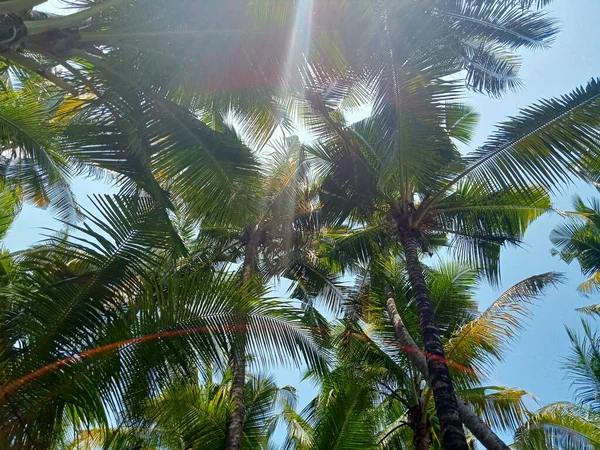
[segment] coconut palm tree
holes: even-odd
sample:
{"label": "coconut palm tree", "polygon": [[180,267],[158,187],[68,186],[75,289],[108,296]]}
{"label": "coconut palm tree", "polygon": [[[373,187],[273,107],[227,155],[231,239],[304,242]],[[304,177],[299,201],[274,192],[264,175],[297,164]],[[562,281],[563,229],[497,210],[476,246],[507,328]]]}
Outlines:
{"label": "coconut palm tree", "polygon": [[[318,236],[319,228],[317,206],[305,156],[306,149],[295,136],[273,143],[273,152],[264,163],[265,167],[258,193],[251,208],[253,215],[239,215],[232,220],[223,221],[216,217],[207,217],[202,220],[197,240],[202,249],[208,246],[220,249],[221,259],[240,262],[240,284],[245,287],[254,282],[269,282],[282,277],[294,281],[292,296],[307,303],[316,297],[323,298],[331,304],[339,301],[340,295],[337,285],[337,276],[324,264],[320,264],[311,253],[315,247],[314,241]],[[232,398],[236,405],[229,423],[228,442],[227,448],[237,448],[241,445],[244,411],[244,396],[246,356],[244,334],[231,350],[233,371]],[[242,196],[235,201],[247,203],[239,208],[234,207],[234,211],[242,211],[249,206],[249,198]]]}
{"label": "coconut palm tree", "polygon": [[556,249],[554,253],[559,255],[561,259],[568,263],[577,260],[583,273],[589,278],[578,287],[581,292],[587,294],[594,292],[600,287],[600,202],[595,199],[591,199],[588,206],[581,198],[576,197],[573,202],[574,212],[569,214],[566,222],[556,227],[551,233],[550,238]]}
{"label": "coconut palm tree", "polygon": [[[198,448],[219,450],[225,448],[225,437],[226,423],[231,407],[230,391],[231,373],[227,371],[220,380],[208,369],[201,376],[200,380],[190,377],[179,380],[166,388],[160,395],[153,399],[149,399],[142,416],[131,422],[121,424],[118,428],[83,430],[77,434],[71,443],[72,448],[91,448],[100,447],[114,450],[128,448],[154,448],[163,450],[187,448]],[[288,386],[278,388],[272,378],[257,376],[250,376],[246,383],[245,394],[246,418],[244,422],[244,448],[259,450],[266,450],[279,419],[282,407],[295,404],[295,390]]]}
{"label": "coconut palm tree", "polygon": [[[140,188],[168,209],[173,209],[173,188],[196,200],[204,214],[230,210],[219,205],[229,202],[237,185],[247,186],[253,166],[247,152],[208,130],[197,116],[210,125],[212,116],[233,115],[246,140],[257,149],[265,145],[277,127],[292,129],[291,117],[302,101],[306,87],[326,94],[333,101],[344,93],[346,106],[364,100],[370,93],[364,86],[391,84],[390,74],[399,72],[395,65],[408,60],[416,71],[433,65],[447,75],[467,73],[467,84],[474,89],[498,94],[517,85],[518,58],[513,53],[522,47],[542,48],[550,44],[558,29],[554,21],[539,9],[550,1],[529,1],[483,2],[479,6],[443,0],[371,4],[360,1],[337,2],[321,1],[199,2],[187,0],[173,8],[163,2],[108,0],[70,3],[74,9],[59,17],[33,9],[46,1],[1,1],[0,14],[3,19],[2,54],[11,77],[38,85],[45,78],[73,96],[58,113],[69,121],[69,142],[63,142],[80,170],[103,168],[124,184],[126,193]],[[391,42],[403,42],[402,48],[390,48]]]}
{"label": "coconut palm tree", "polygon": [[528,420],[517,432],[514,447],[519,450],[524,449],[532,450],[553,449],[561,450],[566,449],[580,449],[585,450],[598,448],[600,441],[599,391],[600,371],[600,338],[589,323],[582,320],[583,335],[579,336],[573,329],[566,328],[572,349],[563,366],[568,376],[573,382],[576,403],[562,402],[551,404],[541,409],[531,416]]}
{"label": "coconut palm tree", "polygon": [[[76,128],[85,139],[68,146],[86,163],[105,168],[130,184],[127,189],[141,188],[167,207],[172,206],[160,179],[185,173],[199,175],[207,197],[221,203],[237,180],[230,170],[247,168],[245,154],[228,151],[225,155],[238,161],[227,165],[220,150],[226,145],[174,105],[181,105],[195,116],[200,112],[232,113],[251,144],[262,148],[277,127],[292,128],[290,116],[302,95],[307,85],[335,97],[344,93],[355,102],[366,97],[365,87],[380,78],[379,85],[388,84],[397,63],[409,59],[414,67],[443,67],[446,74],[467,73],[467,86],[495,94],[517,86],[518,58],[515,53],[521,47],[541,48],[549,45],[559,28],[541,9],[551,1],[513,0],[478,4],[440,0],[371,4],[359,1],[331,2],[322,0],[239,2],[183,1],[175,8],[160,1],[127,2],[120,0],[65,2],[70,8],[62,17],[35,9],[48,3],[41,0],[11,0],[0,2],[1,31],[0,36],[4,72],[24,83],[39,85],[44,78],[76,98],[65,109],[84,109],[97,127]],[[390,48],[391,42],[403,42],[402,48]],[[172,136],[165,129],[183,129]],[[179,155],[183,149],[192,157],[186,158]]]}
{"label": "coconut palm tree", "polygon": [[[469,108],[451,103],[454,96],[452,83],[436,78],[434,74],[402,72],[401,97],[395,102],[383,93],[376,99],[370,117],[350,125],[346,123],[338,110],[331,111],[322,95],[311,96],[313,114],[308,116],[307,125],[318,140],[312,155],[321,163],[317,170],[323,180],[320,194],[325,220],[354,227],[363,227],[366,233],[391,233],[402,247],[419,317],[428,369],[446,448],[466,448],[451,378],[419,256],[450,237],[449,248],[459,261],[483,269],[492,282],[498,278],[498,257],[501,246],[520,243],[529,223],[550,208],[548,195],[557,185],[589,173],[596,173],[600,150],[597,145],[599,135],[600,83],[596,79],[567,95],[535,104],[500,126],[484,145],[467,156],[461,156],[453,140],[468,141],[473,125],[474,112]],[[398,315],[390,303],[389,316]]]}
{"label": "coconut palm tree", "polygon": [[260,364],[287,364],[307,357],[306,362],[322,370],[325,361],[318,345],[306,332],[301,320],[301,312],[269,297],[263,285],[241,286],[235,270],[202,263],[199,257],[189,260],[181,256],[185,248],[164,209],[146,197],[103,197],[94,199],[99,213],[87,211],[88,223],[73,225],[71,238],[60,235],[13,258],[11,274],[2,290],[2,366],[0,422],[3,445],[15,448],[48,448],[69,433],[89,428],[107,427],[141,415],[150,398],[180,378],[212,365],[223,370],[228,364],[228,351],[243,327],[248,351]]}
{"label": "coconut palm tree", "polygon": [[14,91],[7,85],[0,94],[0,180],[5,189],[11,189],[26,201],[30,202],[40,207],[50,206],[61,219],[73,221],[76,216],[77,209],[74,197],[70,189],[69,182],[71,174],[71,159],[61,144],[61,136],[65,129],[64,124],[53,119],[57,104],[56,99],[43,90],[41,86],[37,88],[30,85],[26,85]]}
{"label": "coconut palm tree", "polygon": [[[143,124],[151,124],[165,116],[173,116],[173,102],[195,113],[206,111],[232,113],[252,146],[263,147],[278,126],[290,131],[293,117],[307,86],[335,98],[344,92],[348,106],[370,95],[364,86],[387,85],[407,60],[418,70],[435,65],[449,75],[466,73],[467,86],[496,95],[518,86],[519,47],[543,48],[550,44],[559,27],[541,9],[551,1],[513,0],[473,4],[463,1],[430,0],[423,2],[383,2],[373,4],[357,1],[300,0],[296,1],[264,0],[256,2],[184,0],[175,7],[163,1],[84,0],[65,4],[71,7],[62,17],[33,9],[48,2],[43,0],[0,1],[2,23],[0,45],[5,67],[14,77],[39,83],[44,78],[84,103],[105,104],[87,115],[96,118],[110,116],[131,143],[111,146],[100,156],[97,148],[95,162],[115,171],[122,177],[130,177],[158,196],[158,187],[149,180],[137,180],[131,171],[145,172],[154,152],[140,148],[140,141],[150,145],[157,143],[155,131],[136,133]],[[199,124],[187,136],[196,135],[193,149],[198,147]],[[135,160],[134,167],[123,170],[123,160]],[[108,94],[106,84],[120,91]],[[155,114],[148,117],[150,101]]]}
{"label": "coconut palm tree", "polygon": [[[288,424],[287,448],[303,449],[340,448],[407,448],[422,449],[441,448],[439,425],[431,399],[431,388],[415,359],[425,359],[421,343],[399,344],[395,338],[395,326],[385,312],[390,290],[397,294],[394,299],[402,317],[407,340],[419,335],[418,321],[410,305],[414,298],[401,263],[380,261],[357,285],[347,306],[346,315],[337,337],[339,366],[325,376],[319,396],[300,414],[288,408],[285,414]],[[526,391],[482,384],[496,361],[500,360],[520,329],[532,303],[544,293],[545,289],[561,279],[558,274],[544,274],[524,280],[507,291],[485,311],[478,313],[473,290],[478,273],[452,262],[427,271],[427,281],[443,332],[444,345],[461,397],[489,424],[501,431],[514,430],[527,416],[527,411],[522,401]]]}
{"label": "coconut palm tree", "polygon": [[557,31],[556,23],[541,10],[552,0],[509,0],[501,2],[484,1],[476,4],[465,1],[430,0],[416,4],[412,2],[382,2],[370,4],[358,1],[331,2],[323,0],[281,2],[277,0],[263,0],[254,3],[205,1],[200,3],[186,0],[171,8],[164,2],[110,0],[65,2],[71,9],[61,16],[33,9],[48,2],[41,0],[1,1],[3,55],[8,63],[46,78],[68,91],[73,91],[68,74],[51,70],[60,64],[60,57],[81,57],[107,55],[115,62],[130,58],[130,68],[152,76],[165,87],[174,91],[182,87],[202,92],[238,92],[248,88],[257,93],[261,89],[274,93],[296,67],[304,57],[316,70],[312,75],[329,77],[350,67],[357,74],[362,74],[366,66],[376,70],[383,61],[389,61],[389,50],[398,55],[420,52],[426,44],[433,52],[429,55],[449,63],[455,72],[465,69],[468,73],[467,82],[471,87],[496,93],[517,85],[518,58],[515,53],[521,47],[539,48],[547,46]]}

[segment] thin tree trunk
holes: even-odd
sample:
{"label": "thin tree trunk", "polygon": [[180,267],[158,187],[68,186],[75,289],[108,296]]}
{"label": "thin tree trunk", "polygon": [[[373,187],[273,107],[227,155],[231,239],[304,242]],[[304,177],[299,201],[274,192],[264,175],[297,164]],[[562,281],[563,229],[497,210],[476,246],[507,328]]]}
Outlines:
{"label": "thin tree trunk", "polygon": [[[409,358],[425,378],[431,384],[426,357],[424,355],[418,347],[407,330],[396,307],[395,296],[391,289],[387,294],[386,308],[399,342],[404,348]],[[455,396],[460,416],[464,424],[487,450],[511,450],[491,429],[476,413],[457,396]]]}
{"label": "thin tree trunk", "polygon": [[228,417],[226,435],[226,450],[240,450],[243,434],[244,416],[245,412],[244,403],[244,393],[246,369],[245,364],[245,335],[236,344],[233,351],[232,360],[232,368],[233,376],[230,394],[232,399],[234,408],[230,416]]}
{"label": "thin tree trunk", "polygon": [[[243,437],[243,430],[245,409],[244,404],[244,393],[246,370],[245,352],[246,342],[246,321],[244,320],[238,334],[238,339],[234,344],[232,350],[232,370],[233,374],[230,394],[232,399],[234,408],[227,421],[226,438],[226,450],[240,450]],[[241,272],[241,280],[242,285],[247,285],[252,279],[254,273],[255,259],[257,255],[259,233],[254,230],[249,233],[244,255],[244,260]]]}
{"label": "thin tree trunk", "polygon": [[464,402],[461,398],[457,396],[456,399],[462,421],[467,428],[480,442],[487,450],[511,450],[494,432],[473,410],[473,409],[466,404]]}
{"label": "thin tree trunk", "polygon": [[440,423],[443,446],[445,450],[469,450],[458,409],[456,398],[448,366],[446,362],[438,326],[436,325],[435,312],[426,286],[422,267],[418,258],[418,243],[415,237],[401,230],[401,240],[403,245],[409,279],[416,303],[420,328],[422,334],[431,386],[435,403],[437,415]]}

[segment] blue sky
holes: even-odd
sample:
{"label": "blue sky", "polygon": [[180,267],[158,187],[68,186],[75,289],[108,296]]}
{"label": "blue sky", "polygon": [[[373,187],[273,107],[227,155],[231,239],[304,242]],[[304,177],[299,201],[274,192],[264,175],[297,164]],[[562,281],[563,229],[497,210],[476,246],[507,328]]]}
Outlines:
{"label": "blue sky", "polygon": [[[580,328],[580,316],[574,308],[600,302],[599,294],[586,299],[576,292],[576,288],[583,278],[576,263],[569,265],[550,255],[549,233],[562,219],[555,215],[547,215],[532,225],[526,236],[526,244],[523,248],[507,249],[502,254],[502,284],[500,288],[481,287],[478,297],[482,309],[492,303],[502,291],[524,278],[549,271],[564,272],[569,282],[550,292],[533,310],[534,314],[521,336],[506,356],[505,361],[498,365],[490,384],[497,384],[524,389],[531,392],[543,403],[571,399],[570,382],[561,370],[561,359],[568,354],[569,348],[564,326]],[[494,129],[494,125],[539,99],[567,93],[575,87],[586,83],[591,77],[600,76],[600,31],[600,0],[556,0],[549,10],[561,21],[563,29],[551,49],[524,53],[521,76],[526,86],[518,92],[505,95],[502,99],[491,99],[481,95],[471,95],[467,101],[479,109],[481,120],[472,148],[482,143]],[[42,227],[58,228],[59,224],[52,220],[49,212],[26,206],[3,243],[12,250],[22,249],[39,239]],[[566,192],[554,200],[559,208],[568,209],[574,193],[589,198],[600,193],[587,186],[571,186]],[[88,181],[76,180],[74,190],[83,207],[89,206],[87,195],[97,192],[106,192],[106,187]],[[280,370],[276,373],[280,384],[298,385],[299,375],[291,370]],[[302,405],[309,401],[313,390],[304,382],[300,391]]]}
{"label": "blue sky", "polygon": [[[544,403],[571,399],[570,382],[561,370],[561,359],[568,354],[569,348],[564,326],[580,327],[580,316],[574,308],[600,302],[600,295],[585,298],[576,292],[577,285],[584,279],[576,263],[569,265],[550,255],[549,233],[562,219],[555,214],[544,217],[533,224],[526,235],[526,247],[517,249],[509,249],[503,252],[501,261],[502,275],[502,290],[484,286],[478,295],[482,307],[489,305],[502,291],[520,280],[529,276],[550,271],[564,272],[569,282],[556,290],[550,291],[534,310],[534,315],[518,342],[513,345],[504,362],[499,365],[492,381],[530,391]],[[526,85],[520,92],[506,95],[500,100],[473,95],[469,102],[478,108],[482,118],[474,141],[475,145],[481,144],[497,123],[540,98],[546,98],[567,93],[575,87],[586,83],[590,78],[600,76],[600,51],[598,25],[600,21],[600,5],[598,0],[556,0],[550,9],[561,22],[563,30],[550,50],[524,53],[521,75]],[[579,185],[571,187],[555,199],[556,206],[562,209],[569,209],[571,197],[576,194],[589,198],[600,193],[588,186]]]}

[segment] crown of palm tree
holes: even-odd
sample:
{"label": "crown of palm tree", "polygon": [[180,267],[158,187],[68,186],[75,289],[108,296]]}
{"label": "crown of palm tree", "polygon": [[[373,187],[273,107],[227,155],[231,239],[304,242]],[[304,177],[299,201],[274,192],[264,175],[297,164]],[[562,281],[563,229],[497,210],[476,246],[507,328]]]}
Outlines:
{"label": "crown of palm tree", "polygon": [[[421,348],[398,345],[394,329],[386,313],[386,285],[396,293],[395,300],[406,329],[419,340],[418,320],[411,307],[414,300],[401,263],[394,261],[382,262],[373,265],[366,279],[357,285],[348,302],[348,311],[336,334],[338,361],[337,367],[323,377],[320,394],[299,414],[289,408],[285,415],[288,426],[287,448],[308,449],[331,448],[420,448],[416,438],[420,423],[426,424],[428,444],[438,449],[441,443],[438,423],[424,376],[413,362],[413,355],[425,358]],[[498,430],[512,430],[529,416],[522,399],[529,394],[521,390],[483,384],[488,372],[503,355],[520,330],[533,302],[542,296],[547,288],[560,281],[560,275],[552,273],[532,277],[517,284],[504,293],[486,310],[479,312],[473,295],[478,273],[456,263],[447,263],[429,271],[427,281],[443,333],[447,357],[458,385],[458,393],[488,424]]]}
{"label": "crown of palm tree", "polygon": [[299,362],[305,355],[310,366],[323,368],[327,359],[301,322],[301,311],[268,297],[263,285],[241,286],[235,270],[216,270],[208,264],[189,265],[181,253],[182,244],[164,209],[148,198],[105,197],[95,199],[100,215],[87,212],[90,221],[75,227],[73,237],[58,236],[17,256],[8,283],[3,290],[2,313],[2,380],[0,384],[2,436],[16,448],[45,448],[71,428],[106,426],[114,419],[139,411],[147,400],[178,378],[209,364],[223,367],[228,363],[226,353],[243,327],[248,351],[263,365]]}

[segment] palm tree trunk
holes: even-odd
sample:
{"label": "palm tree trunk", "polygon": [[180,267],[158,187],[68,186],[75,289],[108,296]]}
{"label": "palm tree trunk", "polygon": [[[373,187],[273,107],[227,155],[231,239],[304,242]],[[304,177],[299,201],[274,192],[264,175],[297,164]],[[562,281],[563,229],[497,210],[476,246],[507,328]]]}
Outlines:
{"label": "palm tree trunk", "polygon": [[445,450],[469,450],[458,409],[456,398],[448,366],[445,359],[440,333],[436,323],[435,313],[425,282],[422,267],[418,258],[418,243],[415,237],[401,229],[401,240],[404,250],[408,274],[414,297],[416,302],[420,328],[422,334],[428,370],[437,413],[441,429],[443,446]]}
{"label": "palm tree trunk", "polygon": [[[246,335],[246,321],[244,320],[238,335],[239,339],[234,343],[232,351],[232,370],[233,374],[230,394],[232,399],[234,409],[233,410],[227,421],[226,438],[226,450],[240,450],[243,437],[244,413],[245,413],[244,402],[244,393],[246,369],[245,359]],[[256,231],[251,231],[248,237],[248,241],[245,248],[244,259],[241,272],[241,282],[244,287],[252,280],[258,247],[259,233]]]}
{"label": "palm tree trunk", "polygon": [[243,332],[244,336],[240,338],[233,350],[232,361],[232,368],[233,376],[230,394],[232,399],[234,408],[230,416],[228,417],[226,435],[226,450],[240,450],[243,434],[243,426],[245,409],[244,406],[244,393],[246,369],[245,365],[245,332]]}
{"label": "palm tree trunk", "polygon": [[[405,326],[397,309],[395,299],[395,295],[390,289],[387,294],[386,309],[394,328],[398,340],[413,363],[425,378],[431,385],[431,379],[429,375],[427,360],[412,338]],[[460,416],[464,424],[487,450],[511,450],[491,429],[463,400],[456,395],[456,400],[458,407]]]}
{"label": "palm tree trunk", "polygon": [[429,450],[431,442],[430,425],[427,415],[427,411],[424,410],[422,401],[420,404],[414,406],[409,409],[408,413],[411,423],[410,425],[413,431],[413,443],[415,450]]}

